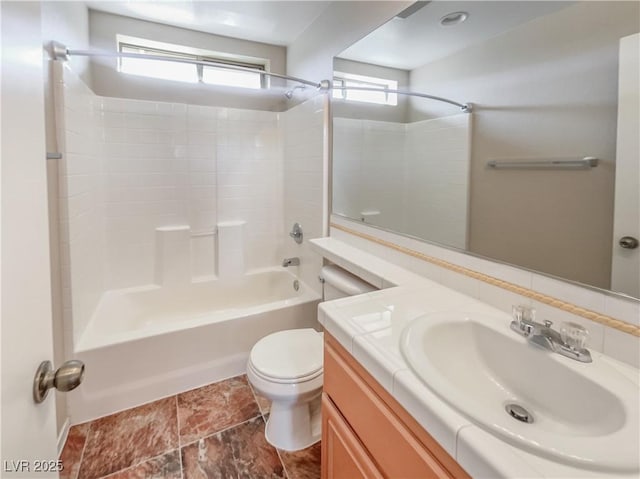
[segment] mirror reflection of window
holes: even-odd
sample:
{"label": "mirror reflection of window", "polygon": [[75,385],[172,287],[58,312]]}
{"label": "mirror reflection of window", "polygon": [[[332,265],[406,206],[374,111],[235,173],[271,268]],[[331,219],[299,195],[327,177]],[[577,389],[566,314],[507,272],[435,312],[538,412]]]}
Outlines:
{"label": "mirror reflection of window", "polygon": [[[398,97],[396,93],[392,93],[385,90],[398,90],[398,81],[335,71],[334,73],[333,90],[333,98],[343,100],[378,104],[396,106],[398,103]],[[351,88],[374,88],[382,91],[348,89]]]}

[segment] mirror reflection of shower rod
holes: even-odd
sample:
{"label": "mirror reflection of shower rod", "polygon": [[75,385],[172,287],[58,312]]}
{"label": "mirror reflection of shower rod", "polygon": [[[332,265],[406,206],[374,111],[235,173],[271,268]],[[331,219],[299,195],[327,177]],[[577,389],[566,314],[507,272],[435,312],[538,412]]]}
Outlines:
{"label": "mirror reflection of shower rod", "polygon": [[371,91],[375,91],[395,94],[399,94],[430,99],[447,103],[459,107],[464,113],[471,113],[473,110],[473,103],[460,103],[446,98],[415,92],[375,87],[366,87],[344,86],[332,86],[331,88],[335,90]]}
{"label": "mirror reflection of shower rod", "polygon": [[316,82],[288,75],[280,74],[252,68],[211,61],[147,54],[116,52],[99,51],[95,50],[73,50],[58,42],[52,42],[52,59],[66,61],[72,56],[99,57],[129,58],[155,60],[178,63],[183,63],[207,66],[211,66],[228,70],[248,72],[293,81],[305,85],[311,86],[321,91],[328,91],[331,84],[329,80],[324,80]]}

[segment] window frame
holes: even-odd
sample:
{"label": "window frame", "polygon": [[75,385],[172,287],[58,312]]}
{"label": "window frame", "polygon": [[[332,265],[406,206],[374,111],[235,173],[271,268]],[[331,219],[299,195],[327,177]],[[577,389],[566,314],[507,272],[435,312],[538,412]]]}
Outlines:
{"label": "window frame", "polygon": [[[128,37],[117,35],[117,49],[119,53],[135,53],[123,51],[127,49],[140,50],[151,55],[162,56],[198,61],[202,61],[254,69],[269,72],[269,61],[265,59],[252,58],[226,53],[210,52],[177,45],[165,44],[132,37]],[[215,86],[234,87],[228,84],[203,82],[205,64],[193,64],[196,68],[196,83]],[[260,74],[260,88],[238,87],[257,90],[269,88],[269,75]],[[117,65],[118,72],[125,73],[122,69],[122,61],[124,57],[119,57]],[[227,71],[242,71],[228,69]],[[217,68],[214,64],[210,68]],[[219,70],[226,70],[221,66]],[[152,44],[162,45],[157,46]]]}
{"label": "window frame", "polygon": [[348,82],[355,83],[354,87],[360,86],[376,88],[385,93],[385,102],[383,103],[358,99],[348,98],[348,89],[333,89],[332,98],[353,102],[374,104],[386,106],[397,106],[398,102],[397,93],[390,92],[390,90],[397,90],[398,86],[398,80],[389,79],[336,71],[334,71],[333,80],[334,85],[339,82],[341,87],[344,87]]}

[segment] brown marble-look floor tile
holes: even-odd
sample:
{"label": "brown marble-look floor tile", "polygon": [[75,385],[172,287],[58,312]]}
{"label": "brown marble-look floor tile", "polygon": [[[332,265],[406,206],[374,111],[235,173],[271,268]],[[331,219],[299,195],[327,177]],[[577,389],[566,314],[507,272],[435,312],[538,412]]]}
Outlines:
{"label": "brown marble-look floor tile", "polygon": [[75,479],[77,478],[83,451],[90,425],[90,422],[78,425],[72,426],[69,430],[65,444],[60,457],[63,465],[63,469],[59,475],[60,479]]}
{"label": "brown marble-look floor tile", "polygon": [[178,395],[178,415],[180,427],[180,438],[181,444],[187,444],[198,439],[211,435],[259,415],[260,411],[247,380],[246,376],[242,375],[190,391]]}
{"label": "brown marble-look floor tile", "polygon": [[260,416],[242,424],[219,433],[182,448],[182,456],[184,479],[221,479],[229,477],[248,479],[286,478],[285,472],[277,453],[276,449],[267,443],[264,434],[264,421]]}
{"label": "brown marble-look floor tile", "polygon": [[181,451],[182,457],[183,473],[184,479],[224,479],[236,476],[236,469],[233,460],[233,454],[230,445],[223,442],[221,433],[200,440],[182,448]]}
{"label": "brown marble-look floor tile", "polygon": [[319,442],[311,446],[302,450],[292,452],[280,450],[279,453],[286,471],[288,479],[319,479],[321,472],[321,443]]}
{"label": "brown marble-look floor tile", "polygon": [[175,450],[161,456],[156,457],[132,467],[108,476],[104,479],[182,479],[180,455],[180,450]]}
{"label": "brown marble-look floor tile", "polygon": [[108,475],[162,454],[178,447],[178,439],[176,405],[175,396],[161,400],[98,419],[92,422],[86,444],[78,479],[93,479]]}
{"label": "brown marble-look floor tile", "polygon": [[265,440],[265,423],[261,418],[257,418],[222,434],[223,441],[230,443],[233,451],[239,478],[286,478],[284,470],[276,449]]}

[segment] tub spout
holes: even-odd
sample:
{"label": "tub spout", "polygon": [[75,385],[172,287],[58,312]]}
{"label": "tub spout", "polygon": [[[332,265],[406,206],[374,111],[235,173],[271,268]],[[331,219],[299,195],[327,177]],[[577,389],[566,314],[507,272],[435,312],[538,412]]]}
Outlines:
{"label": "tub spout", "polygon": [[298,257],[295,257],[291,258],[285,258],[282,263],[283,268],[284,267],[293,266],[297,266],[300,264],[300,260]]}

